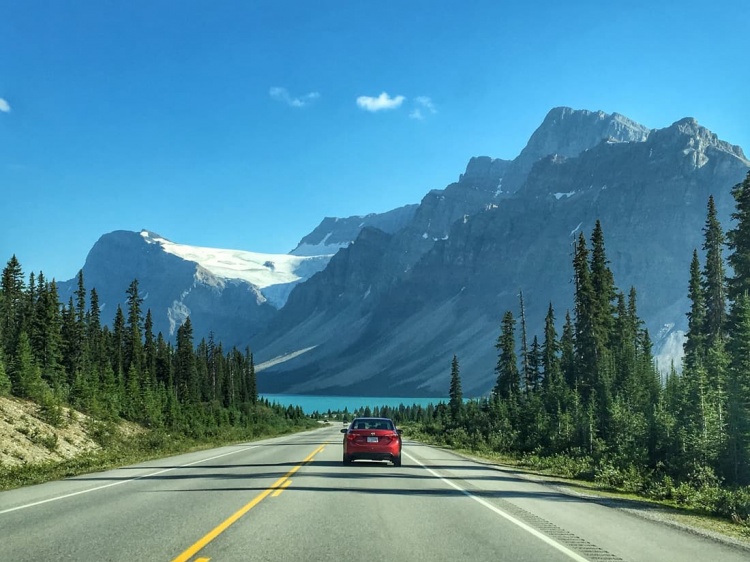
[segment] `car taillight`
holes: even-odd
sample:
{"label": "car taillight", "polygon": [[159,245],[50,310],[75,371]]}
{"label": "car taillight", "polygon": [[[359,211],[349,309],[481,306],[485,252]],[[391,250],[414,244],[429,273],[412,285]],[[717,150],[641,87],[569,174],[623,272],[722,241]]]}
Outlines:
{"label": "car taillight", "polygon": [[349,433],[347,433],[346,436],[347,439],[351,441],[355,440],[357,438],[357,434]]}

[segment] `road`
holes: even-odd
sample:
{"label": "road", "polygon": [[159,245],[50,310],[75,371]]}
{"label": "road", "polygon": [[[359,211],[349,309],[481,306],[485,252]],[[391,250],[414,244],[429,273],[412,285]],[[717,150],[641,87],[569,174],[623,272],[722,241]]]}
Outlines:
{"label": "road", "polygon": [[82,561],[348,561],[390,559],[409,561],[576,561],[580,562],[720,560],[727,562],[750,561],[750,551],[729,546],[619,509],[564,493],[497,466],[469,460],[446,451],[406,441],[402,466],[362,461],[343,467],[339,424],[306,433],[182,455],[115,470],[0,493],[0,560],[25,561],[69,560]]}

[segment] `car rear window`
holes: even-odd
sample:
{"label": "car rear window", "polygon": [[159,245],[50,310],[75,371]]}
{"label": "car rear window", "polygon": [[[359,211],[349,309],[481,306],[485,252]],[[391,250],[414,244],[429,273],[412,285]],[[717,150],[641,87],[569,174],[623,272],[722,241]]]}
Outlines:
{"label": "car rear window", "polygon": [[394,426],[390,420],[374,419],[364,419],[360,420],[355,420],[352,429],[371,430],[393,430]]}

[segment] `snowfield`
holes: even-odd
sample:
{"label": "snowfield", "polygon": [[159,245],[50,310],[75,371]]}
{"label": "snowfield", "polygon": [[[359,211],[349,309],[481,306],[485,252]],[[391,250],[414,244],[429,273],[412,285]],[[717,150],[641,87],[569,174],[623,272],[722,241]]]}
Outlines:
{"label": "snowfield", "polygon": [[[160,245],[166,252],[195,263],[219,278],[241,280],[258,287],[271,304],[279,308],[285,303],[291,286],[305,280],[325,268],[333,254],[306,256],[298,256],[286,254],[267,254],[240,250],[209,248],[175,243],[147,230],[143,230],[140,234],[147,243]],[[273,290],[280,285],[287,286],[282,290]]]}

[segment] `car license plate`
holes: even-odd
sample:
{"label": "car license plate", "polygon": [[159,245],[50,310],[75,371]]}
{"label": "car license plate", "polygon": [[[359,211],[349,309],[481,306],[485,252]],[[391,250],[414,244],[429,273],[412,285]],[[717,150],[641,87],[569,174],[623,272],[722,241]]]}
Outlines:
{"label": "car license plate", "polygon": [[371,437],[373,436],[368,436],[367,438],[367,442],[370,443],[376,443],[378,442],[378,438],[377,436]]}

